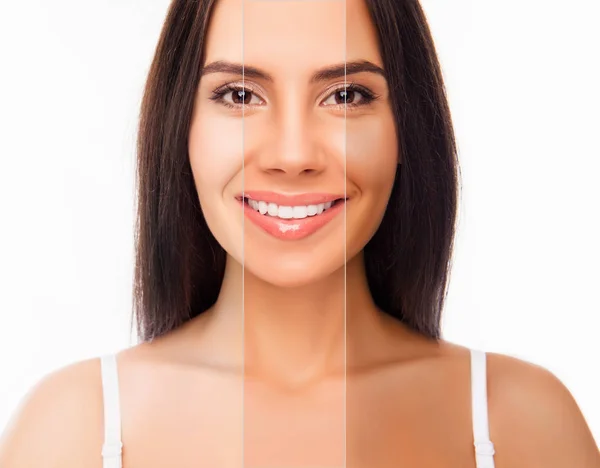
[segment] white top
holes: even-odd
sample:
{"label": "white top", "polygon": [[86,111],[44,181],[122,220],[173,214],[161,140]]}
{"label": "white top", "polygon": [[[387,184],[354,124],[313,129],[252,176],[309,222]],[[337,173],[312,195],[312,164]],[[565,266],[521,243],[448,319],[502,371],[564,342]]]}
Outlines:
{"label": "white top", "polygon": [[101,357],[101,370],[104,405],[104,442],[102,450],[103,464],[103,468],[122,468],[122,455],[120,404],[118,378],[116,354],[109,354]]}
{"label": "white top", "polygon": [[485,352],[479,350],[471,349],[471,387],[472,409],[472,417],[474,441],[477,468],[494,468],[494,460],[493,456],[495,452],[493,444],[489,438],[488,410],[487,397],[487,381],[486,358]]}
{"label": "white top", "polygon": [[[102,451],[103,463],[103,468],[122,468],[122,454],[120,404],[116,354],[109,354],[101,357],[102,384],[104,401],[104,442]],[[483,351],[471,349],[471,382],[472,416],[474,443],[477,468],[494,468],[494,446],[489,437],[487,398],[487,384],[486,355]]]}

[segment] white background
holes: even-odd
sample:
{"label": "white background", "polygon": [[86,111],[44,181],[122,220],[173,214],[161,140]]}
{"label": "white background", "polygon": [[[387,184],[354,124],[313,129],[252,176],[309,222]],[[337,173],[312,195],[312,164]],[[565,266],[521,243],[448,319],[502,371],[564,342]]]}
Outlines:
{"label": "white background", "polygon": [[[458,139],[463,181],[463,194],[453,271],[443,325],[445,339],[468,346],[512,355],[548,368],[565,383],[580,405],[596,439],[600,443],[599,365],[600,218],[599,84],[600,4],[593,0],[421,0],[430,20],[444,72]],[[25,392],[45,374],[70,363],[136,344],[130,326],[133,243],[135,131],[143,85],[169,1],[165,0],[63,0],[1,1],[0,6],[0,125],[0,432]]]}

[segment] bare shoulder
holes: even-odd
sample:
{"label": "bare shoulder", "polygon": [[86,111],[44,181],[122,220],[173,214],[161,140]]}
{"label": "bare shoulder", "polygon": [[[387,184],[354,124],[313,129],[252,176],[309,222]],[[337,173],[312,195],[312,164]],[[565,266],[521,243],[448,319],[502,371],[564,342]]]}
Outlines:
{"label": "bare shoulder", "polygon": [[[50,372],[38,381],[22,399],[12,416],[0,439],[0,467],[15,468],[38,466],[50,467],[101,466],[100,447],[102,427],[102,394],[100,368],[100,360],[96,357],[71,364]],[[90,459],[90,454],[98,452],[98,460]]]}
{"label": "bare shoulder", "polygon": [[563,468],[576,466],[582,468],[600,468],[600,453],[582,413],[571,393],[559,378],[543,367],[506,355],[495,353],[487,353],[488,393],[490,436],[495,445],[498,466],[525,467]]}
{"label": "bare shoulder", "polygon": [[[104,411],[101,368],[101,361],[98,356],[67,365],[50,372],[33,385],[15,409],[7,426],[0,435],[0,468],[27,468],[41,466],[48,468],[102,468],[102,445],[104,441]],[[154,409],[153,400],[157,395],[152,392],[153,384],[159,379],[173,376],[178,369],[188,369],[193,366],[181,366],[182,359],[177,347],[181,341],[174,332],[152,343],[143,343],[124,349],[117,353],[122,417],[131,414],[124,410],[138,409],[138,414],[145,414],[148,407]],[[150,434],[144,441],[151,444],[158,435]],[[157,396],[165,396],[163,386]],[[128,433],[135,439],[136,431],[132,430]],[[181,391],[181,385],[176,390]]]}

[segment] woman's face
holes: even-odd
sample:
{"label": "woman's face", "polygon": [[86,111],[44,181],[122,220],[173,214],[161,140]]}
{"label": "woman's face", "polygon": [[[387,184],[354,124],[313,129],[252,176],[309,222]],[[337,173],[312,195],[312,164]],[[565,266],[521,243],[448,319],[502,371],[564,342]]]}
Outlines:
{"label": "woman's face", "polygon": [[[205,69],[196,94],[189,140],[189,155],[201,207],[209,227],[222,247],[252,274],[272,284],[283,286],[297,286],[317,281],[336,271],[363,249],[380,224],[392,189],[398,159],[396,133],[385,77],[376,70],[383,68],[376,37],[364,0],[313,1],[219,0],[213,12],[205,44]],[[324,201],[348,197],[328,208]],[[236,71],[235,64],[244,65],[244,82],[241,71]],[[241,198],[244,193],[254,200],[248,203]],[[216,62],[234,64],[228,68]],[[355,67],[354,62],[370,65]],[[332,73],[317,73],[332,68]]]}

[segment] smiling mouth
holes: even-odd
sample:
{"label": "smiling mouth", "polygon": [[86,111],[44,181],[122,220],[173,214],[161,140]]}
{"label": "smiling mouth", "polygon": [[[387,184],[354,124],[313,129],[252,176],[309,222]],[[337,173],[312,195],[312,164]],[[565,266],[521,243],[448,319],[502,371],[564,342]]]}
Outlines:
{"label": "smiling mouth", "polygon": [[252,199],[247,197],[243,197],[238,201],[243,201],[244,204],[262,215],[286,220],[303,219],[309,217],[318,217],[332,208],[348,200],[348,198],[339,198],[327,202],[304,205],[279,205],[275,203]]}

